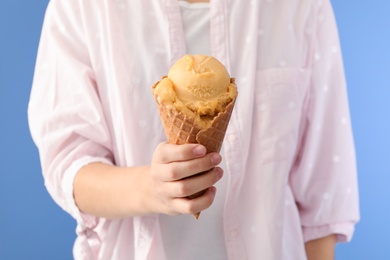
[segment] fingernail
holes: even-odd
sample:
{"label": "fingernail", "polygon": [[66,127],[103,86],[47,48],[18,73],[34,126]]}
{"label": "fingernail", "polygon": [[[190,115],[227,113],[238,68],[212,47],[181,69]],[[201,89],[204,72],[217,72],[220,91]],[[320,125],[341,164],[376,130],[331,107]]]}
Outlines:
{"label": "fingernail", "polygon": [[220,163],[222,159],[220,155],[216,153],[212,155],[211,158],[211,162],[214,164],[218,164]]}
{"label": "fingernail", "polygon": [[219,179],[221,179],[223,175],[223,170],[222,169],[217,167],[216,169],[217,173],[218,180]]}
{"label": "fingernail", "polygon": [[215,196],[216,194],[216,188],[214,187],[212,187],[210,188],[213,195]]}
{"label": "fingernail", "polygon": [[199,145],[194,148],[193,149],[193,153],[196,155],[202,155],[206,154],[206,148],[204,147],[205,146]]}

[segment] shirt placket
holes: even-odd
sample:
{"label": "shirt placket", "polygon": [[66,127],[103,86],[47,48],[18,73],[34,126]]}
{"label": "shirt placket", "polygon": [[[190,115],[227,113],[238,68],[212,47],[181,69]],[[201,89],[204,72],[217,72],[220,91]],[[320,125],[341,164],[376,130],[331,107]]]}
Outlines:
{"label": "shirt placket", "polygon": [[168,23],[170,42],[171,53],[170,58],[170,67],[180,58],[186,54],[186,50],[184,33],[179,4],[178,6],[177,0],[163,0],[167,19]]}
{"label": "shirt placket", "polygon": [[147,259],[148,254],[149,254],[153,239],[156,226],[157,218],[156,216],[145,216],[141,217],[136,217],[134,218],[135,230],[135,234],[137,234],[135,241],[135,248],[137,253],[135,254],[135,258],[136,260],[140,260]]}
{"label": "shirt placket", "polygon": [[[176,0],[162,0],[163,6],[166,16],[168,24],[168,30],[170,41],[170,55],[169,66],[171,66],[180,58],[186,53],[185,41],[184,37],[184,33],[181,21],[181,16],[179,6]],[[135,225],[135,233],[139,235],[136,238],[135,245],[137,252],[136,259],[149,259],[150,252],[153,241],[153,239],[161,239],[161,237],[154,236],[155,230],[159,226],[156,216],[143,216],[145,217],[136,218]],[[161,259],[165,259],[163,251],[159,253]],[[158,242],[162,243],[161,241]]]}
{"label": "shirt placket", "polygon": [[[227,254],[230,259],[246,259],[246,255],[242,236],[238,224],[238,213],[236,197],[241,181],[242,174],[240,174],[243,170],[243,160],[241,154],[239,133],[237,123],[237,119],[235,113],[233,112],[224,143],[224,148],[228,169],[228,188],[226,196],[224,212],[224,231]],[[210,7],[210,15],[211,51],[212,55],[222,62],[230,73],[231,72],[229,54],[228,16],[227,1],[225,0],[212,0]]]}

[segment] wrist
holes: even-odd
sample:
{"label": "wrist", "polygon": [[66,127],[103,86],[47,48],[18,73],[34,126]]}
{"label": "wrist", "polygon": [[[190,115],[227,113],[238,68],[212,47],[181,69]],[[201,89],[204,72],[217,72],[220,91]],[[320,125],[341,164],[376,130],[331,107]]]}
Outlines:
{"label": "wrist", "polygon": [[127,207],[126,212],[131,212],[130,216],[139,215],[144,215],[155,214],[159,213],[156,201],[154,194],[153,187],[150,176],[151,168],[150,166],[141,166],[131,170],[127,171],[127,174],[130,178],[134,185],[130,185],[135,189],[127,189]]}

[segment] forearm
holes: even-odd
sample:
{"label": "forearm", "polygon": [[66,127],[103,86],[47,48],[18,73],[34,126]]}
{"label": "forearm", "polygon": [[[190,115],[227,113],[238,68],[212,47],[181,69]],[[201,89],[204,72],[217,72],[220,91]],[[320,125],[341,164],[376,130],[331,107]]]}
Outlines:
{"label": "forearm", "polygon": [[308,241],[305,245],[306,252],[308,260],[333,260],[334,258],[334,249],[336,242],[336,235],[329,235],[329,236],[314,240]]}
{"label": "forearm", "polygon": [[148,198],[148,185],[145,176],[150,171],[150,166],[138,167],[118,167],[101,163],[93,163],[83,167],[77,174],[74,181],[74,197],[77,205],[82,212],[94,215],[99,217],[114,218],[126,217],[138,215],[143,215],[153,213],[149,207]]}

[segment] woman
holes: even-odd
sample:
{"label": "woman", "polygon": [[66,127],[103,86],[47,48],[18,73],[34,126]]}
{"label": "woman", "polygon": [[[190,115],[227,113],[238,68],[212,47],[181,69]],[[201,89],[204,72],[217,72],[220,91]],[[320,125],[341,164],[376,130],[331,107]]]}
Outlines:
{"label": "woman", "polygon": [[[53,199],[77,220],[77,238],[74,249],[75,259],[333,259],[334,243],[351,240],[355,223],[359,220],[355,159],[344,75],[336,27],[329,0],[279,1],[275,0],[242,2],[238,0],[188,1],[165,0],[153,1],[96,1],[82,0],[76,1],[54,0],[49,3],[42,34],[29,110],[31,132],[40,152],[46,186]],[[203,146],[194,144],[182,145],[167,145],[150,87],[168,72],[171,65],[186,53],[211,55],[219,59],[236,80],[239,94],[221,153],[207,154]],[[186,196],[207,188],[205,195],[189,201]],[[190,214],[202,211],[200,219],[196,222]]]}

